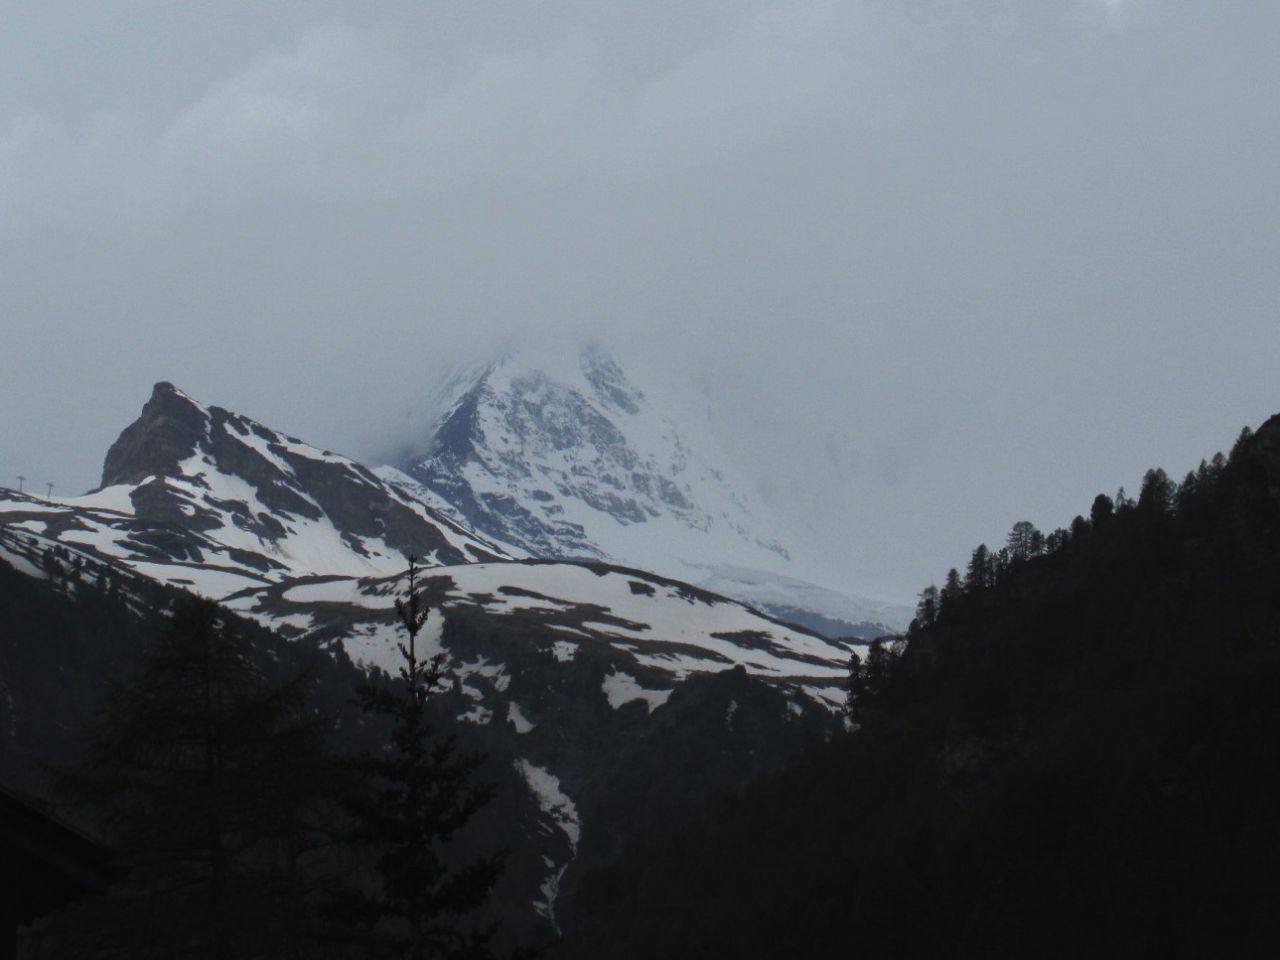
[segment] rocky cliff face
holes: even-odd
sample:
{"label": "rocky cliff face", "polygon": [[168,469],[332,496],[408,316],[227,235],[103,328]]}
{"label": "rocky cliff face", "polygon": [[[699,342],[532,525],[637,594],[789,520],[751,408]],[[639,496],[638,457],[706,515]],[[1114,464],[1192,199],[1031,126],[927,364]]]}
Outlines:
{"label": "rocky cliff face", "polygon": [[125,428],[109,449],[104,460],[101,486],[135,485],[150,477],[172,475],[179,472],[179,464],[195,454],[200,441],[208,433],[209,411],[197,404],[170,383],[161,382],[156,384],[138,419]]}

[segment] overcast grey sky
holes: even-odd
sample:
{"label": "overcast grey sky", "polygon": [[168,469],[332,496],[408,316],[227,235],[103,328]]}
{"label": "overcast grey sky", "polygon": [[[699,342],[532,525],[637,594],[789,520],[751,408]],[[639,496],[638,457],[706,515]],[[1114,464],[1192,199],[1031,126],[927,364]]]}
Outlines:
{"label": "overcast grey sky", "polygon": [[1220,0],[847,0],[624,2],[114,2],[0,4],[0,483],[19,472],[66,490],[94,485],[104,451],[160,379],[323,445],[368,458],[407,440],[442,364],[480,354],[508,335],[575,339],[592,334],[704,383],[739,458],[828,559],[833,579],[858,592],[905,597],[1023,517],[1051,529],[1155,463],[1180,473],[1280,408],[1280,3]]}

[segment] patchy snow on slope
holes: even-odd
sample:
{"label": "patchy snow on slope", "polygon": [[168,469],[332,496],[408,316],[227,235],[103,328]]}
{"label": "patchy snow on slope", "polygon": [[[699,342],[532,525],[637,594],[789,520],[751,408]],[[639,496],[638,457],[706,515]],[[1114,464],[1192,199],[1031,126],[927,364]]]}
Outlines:
{"label": "patchy snow on slope", "polygon": [[623,672],[614,671],[605,678],[602,688],[611,706],[616,709],[627,703],[639,700],[645,701],[650,714],[656,708],[666,703],[673,690],[654,690],[641,687],[635,678]]}
{"label": "patchy snow on slope", "polygon": [[528,552],[510,544],[501,544],[481,536],[469,527],[465,518],[447,501],[409,475],[393,467],[383,465],[371,471],[395,493],[400,501],[431,521],[440,525],[443,532],[450,537],[454,546],[467,553],[474,553],[476,545],[482,546],[491,554],[500,558],[520,559],[529,557]]}
{"label": "patchy snow on slope", "polygon": [[[643,698],[651,711],[666,701],[672,686],[692,675],[744,668],[747,673],[795,690],[833,709],[843,703],[843,692],[833,698],[825,692],[845,682],[851,646],[770,620],[745,605],[649,574],[605,565],[508,561],[445,567],[421,572],[421,587],[437,591],[446,617],[451,609],[479,607],[489,616],[519,618],[539,625],[554,659],[562,663],[572,660],[583,643],[598,650],[603,643],[621,656],[603,689],[613,706]],[[246,591],[227,599],[233,609],[291,633],[289,625],[304,614],[319,623],[336,616],[343,625],[339,639],[353,660],[393,671],[398,668],[397,644],[404,638],[391,613],[393,601],[405,588],[403,576],[379,579],[325,578]],[[453,661],[449,668],[462,677],[481,677],[499,694],[509,681],[502,663]],[[424,657],[441,651],[439,613],[434,611],[422,638]]]}
{"label": "patchy snow on slope", "polygon": [[538,801],[540,809],[564,834],[568,842],[570,853],[569,861],[559,865],[549,858],[543,859],[550,872],[541,885],[542,899],[534,907],[555,926],[555,915],[554,910],[561,879],[566,868],[576,854],[581,832],[581,823],[576,807],[570,797],[561,788],[559,779],[548,771],[522,758],[515,761],[516,768],[521,774]]}
{"label": "patchy snow on slope", "polygon": [[[51,498],[51,502],[65,504],[74,508],[112,511],[128,516],[133,516],[135,511],[130,495],[135,488],[133,485],[119,484],[106,487],[85,495],[69,498]],[[154,478],[148,477],[142,483],[148,482]]]}
{"label": "patchy snow on slope", "polygon": [[216,599],[262,584],[309,576],[388,577],[406,568],[406,551],[418,554],[420,567],[505,557],[504,552],[349,458],[316,449],[221,408],[202,406],[168,384],[158,384],[138,420],[126,429],[106,457],[103,488],[76,498],[41,498],[0,489],[0,522],[11,527],[45,523],[40,530],[105,562],[122,564],[158,581],[197,590]]}
{"label": "patchy snow on slope", "polygon": [[489,724],[493,718],[493,711],[481,704],[477,703],[468,710],[456,717],[458,721],[466,722],[481,725]]}
{"label": "patchy snow on slope", "polygon": [[304,582],[288,588],[283,595],[290,602],[302,604],[345,604],[373,610],[385,610],[393,606],[393,601],[384,596],[370,593],[362,581],[343,576]]}
{"label": "patchy snow on slope", "polygon": [[48,580],[48,574],[34,563],[22,552],[17,549],[11,543],[6,542],[7,538],[0,537],[0,562],[4,562],[20,573],[41,580]]}
{"label": "patchy snow on slope", "polygon": [[[514,564],[504,563],[445,568],[456,584],[452,595],[463,601],[469,594],[497,598],[489,607],[499,613],[504,603],[516,610],[529,602],[526,592],[536,593],[539,604],[563,610],[597,606],[606,617],[587,616],[581,624],[617,637],[644,641],[637,658],[684,676],[690,669],[704,671],[717,661],[724,670],[743,663],[751,671],[787,676],[801,672],[816,676],[842,677],[847,670],[848,647],[768,621],[744,605],[721,598],[692,594],[682,585],[614,569],[602,569],[572,564]],[[523,593],[512,596],[513,586]]]}
{"label": "patchy snow on slope", "polygon": [[216,599],[244,590],[260,586],[264,582],[261,578],[249,576],[239,571],[219,569],[195,564],[163,564],[144,561],[132,561],[127,566],[135,573],[166,584],[184,588],[205,597]]}
{"label": "patchy snow on slope", "polygon": [[535,724],[528,719],[516,702],[513,700],[508,703],[507,720],[513,724],[517,734],[524,734],[528,733],[534,729]]}
{"label": "patchy snow on slope", "polygon": [[[334,573],[356,576],[385,576],[405,568],[405,558],[380,539],[361,540],[360,545],[367,557],[360,554],[321,510],[321,520],[298,516],[279,510],[273,511],[261,502],[256,488],[240,477],[219,471],[207,455],[197,454],[179,464],[180,477],[167,479],[168,484],[184,494],[192,503],[207,511],[212,504],[224,519],[216,534],[218,542],[234,549],[267,554],[279,560],[295,574]],[[271,517],[283,527],[284,535],[269,540],[237,523],[238,516],[246,514],[251,518]],[[304,495],[305,499],[314,504],[314,499]]]}
{"label": "patchy snow on slope", "polygon": [[525,759],[520,759],[515,762],[518,769],[538,799],[541,808],[558,826],[564,832],[575,851],[580,838],[581,824],[575,805],[569,796],[561,789],[559,779],[547,770],[537,766]]}

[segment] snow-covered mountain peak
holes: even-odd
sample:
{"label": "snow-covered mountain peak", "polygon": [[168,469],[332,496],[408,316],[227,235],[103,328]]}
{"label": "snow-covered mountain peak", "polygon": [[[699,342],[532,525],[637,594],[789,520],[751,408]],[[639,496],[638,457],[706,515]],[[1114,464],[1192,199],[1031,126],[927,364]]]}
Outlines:
{"label": "snow-covered mountain peak", "polygon": [[104,461],[103,486],[79,498],[40,498],[9,507],[5,518],[156,579],[193,588],[215,597],[301,575],[385,576],[402,570],[408,553],[430,566],[502,559],[505,552],[382,480],[357,461],[313,447],[220,407],[203,405],[168,383],[158,383],[139,416],[112,445]]}
{"label": "snow-covered mountain peak", "polygon": [[680,575],[683,562],[734,557],[774,562],[789,556],[773,521],[748,484],[728,467],[707,430],[693,420],[689,411],[664,408],[630,380],[617,362],[599,347],[590,347],[570,357],[508,354],[457,385],[424,455],[404,467],[422,488],[449,503],[481,533],[539,556],[612,558]]}
{"label": "snow-covered mountain peak", "polygon": [[641,387],[613,356],[597,345],[570,352],[546,345],[532,350],[511,350],[482,366],[462,372],[451,380],[425,454],[379,475],[512,550],[538,557],[604,559],[730,590],[723,592],[788,617],[817,612],[798,600],[822,599],[821,630],[864,635],[905,626],[906,611],[893,605],[864,601],[812,586],[813,569],[793,558],[795,547],[720,442],[707,413],[707,397],[652,370]]}
{"label": "snow-covered mountain peak", "polygon": [[618,414],[635,415],[642,413],[646,399],[644,393],[631,382],[611,354],[598,344],[591,343],[576,351],[555,348],[549,345],[537,345],[520,348],[508,347],[500,356],[467,375],[462,375],[454,381],[454,389],[464,394],[481,380],[489,393],[497,394],[536,390],[576,393],[594,404]]}

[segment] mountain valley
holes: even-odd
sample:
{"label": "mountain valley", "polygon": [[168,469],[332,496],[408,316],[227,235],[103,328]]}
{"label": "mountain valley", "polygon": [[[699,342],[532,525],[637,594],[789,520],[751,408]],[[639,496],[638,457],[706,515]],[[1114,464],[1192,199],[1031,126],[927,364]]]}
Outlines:
{"label": "mountain valley", "polygon": [[[422,587],[437,609],[426,626],[422,654],[445,656],[453,685],[436,702],[443,724],[490,758],[484,769],[500,796],[483,821],[514,849],[496,898],[513,943],[545,939],[578,911],[577,900],[595,875],[649,832],[668,830],[707,800],[783,764],[800,746],[839,730],[849,658],[865,641],[831,639],[699,586],[613,561],[586,549],[574,560],[529,556],[529,539],[513,545],[471,530],[454,507],[415,494],[413,482],[316,448],[162,383],[106,455],[101,487],[83,497],[53,498],[0,489],[0,561],[10,572],[11,589],[52,591],[72,603],[110,583],[113,596],[140,617],[161,601],[153,590],[193,590],[285,642],[376,673],[396,670],[400,634],[392,604],[404,592],[405,556],[418,557]],[[50,688],[19,666],[33,657],[13,645],[1,651],[10,775],[24,777],[21,755],[68,754],[74,723],[37,724]],[[76,680],[75,689],[94,689],[80,665],[119,671],[127,656],[104,662],[53,647],[33,660]],[[84,702],[66,716],[86,716]]]}

